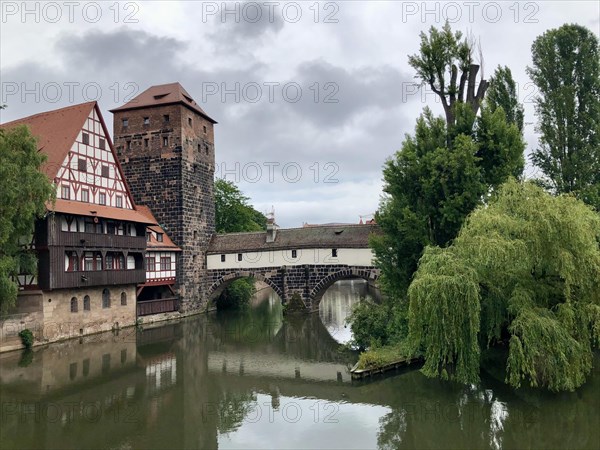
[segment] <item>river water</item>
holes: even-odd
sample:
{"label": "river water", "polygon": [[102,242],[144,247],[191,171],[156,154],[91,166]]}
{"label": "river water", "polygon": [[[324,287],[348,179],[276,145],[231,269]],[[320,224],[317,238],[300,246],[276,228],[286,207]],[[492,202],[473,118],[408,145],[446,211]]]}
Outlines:
{"label": "river water", "polygon": [[272,291],[261,291],[247,312],[195,316],[178,322],[86,337],[38,348],[31,354],[12,353],[0,355],[0,448],[115,449],[161,448],[278,449],[318,448],[335,449],[456,448],[600,448],[600,357],[595,360],[596,372],[578,392],[558,395],[522,389],[516,392],[504,385],[501,373],[483,373],[480,385],[468,386],[428,379],[412,368],[366,382],[352,382],[349,371],[358,355],[339,346],[352,337],[343,320],[354,303],[367,294],[365,284],[354,280],[336,283],[324,296],[319,315],[283,318],[280,301]]}

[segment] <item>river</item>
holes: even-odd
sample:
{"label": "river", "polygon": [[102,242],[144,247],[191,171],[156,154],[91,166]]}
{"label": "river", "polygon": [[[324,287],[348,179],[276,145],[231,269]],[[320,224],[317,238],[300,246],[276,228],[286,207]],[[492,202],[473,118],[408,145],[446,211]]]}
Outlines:
{"label": "river", "polygon": [[351,339],[350,330],[344,326],[344,319],[354,303],[368,294],[365,283],[357,281],[336,282],[324,295],[319,315],[283,318],[280,300],[271,290],[260,291],[247,311],[194,316],[181,321],[91,336],[34,349],[32,354],[11,353],[0,355],[0,448],[113,449],[161,448],[278,449],[318,448],[335,449],[460,448],[549,448],[600,448],[600,358],[596,357],[594,374],[586,384],[574,393],[553,394],[525,389],[514,391],[505,385],[499,373],[483,372],[479,385],[468,386],[428,379],[412,368],[365,382],[352,381],[348,369],[357,361],[357,354],[338,345]]}

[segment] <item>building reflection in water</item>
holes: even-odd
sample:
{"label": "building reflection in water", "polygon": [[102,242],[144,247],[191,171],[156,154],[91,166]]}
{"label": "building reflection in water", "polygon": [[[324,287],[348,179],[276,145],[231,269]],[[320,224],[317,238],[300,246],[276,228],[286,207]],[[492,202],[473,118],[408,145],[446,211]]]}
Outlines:
{"label": "building reflection in water", "polygon": [[255,448],[377,448],[455,447],[460,448],[560,447],[597,448],[599,413],[597,406],[600,386],[597,375],[576,393],[557,396],[523,390],[516,393],[503,384],[503,376],[482,373],[482,383],[477,386],[462,386],[425,378],[417,371],[408,369],[393,377],[380,377],[368,383],[351,382],[348,369],[356,360],[356,353],[343,351],[323,323],[341,325],[352,302],[362,295],[361,284],[344,282],[333,287],[338,292],[323,299],[321,315],[282,318],[280,300],[272,293],[246,311],[221,315],[202,315],[167,324],[96,335],[34,349],[33,354],[10,353],[0,355],[1,449],[20,448]]}

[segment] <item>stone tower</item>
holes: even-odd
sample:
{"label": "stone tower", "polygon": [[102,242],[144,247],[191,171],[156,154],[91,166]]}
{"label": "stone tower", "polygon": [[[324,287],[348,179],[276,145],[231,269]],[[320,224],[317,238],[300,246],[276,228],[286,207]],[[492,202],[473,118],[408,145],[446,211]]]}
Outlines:
{"label": "stone tower", "polygon": [[111,111],[114,115],[114,142],[117,154],[136,203],[149,206],[157,219],[174,242],[183,250],[177,267],[178,277],[177,284],[182,302],[182,312],[198,310],[205,296],[203,283],[206,269],[205,253],[215,229],[214,186],[215,153],[214,146],[214,120],[206,114],[178,82],[151,87],[124,105]]}

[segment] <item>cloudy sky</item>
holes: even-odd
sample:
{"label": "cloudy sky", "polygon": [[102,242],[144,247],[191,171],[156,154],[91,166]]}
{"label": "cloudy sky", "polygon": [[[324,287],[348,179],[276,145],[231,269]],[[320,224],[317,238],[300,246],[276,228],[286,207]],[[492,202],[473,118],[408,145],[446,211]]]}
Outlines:
{"label": "cloudy sky", "polygon": [[546,30],[568,23],[579,23],[599,34],[600,5],[596,1],[492,2],[414,2],[386,1],[306,2],[49,2],[1,2],[0,59],[1,104],[9,105],[0,115],[1,122],[89,100],[98,100],[110,130],[113,116],[107,110],[122,104],[151,85],[179,81],[205,110],[220,123],[216,127],[217,174],[237,183],[263,213],[274,208],[278,224],[289,228],[303,223],[358,222],[360,216],[375,212],[381,193],[381,171],[384,161],[400,148],[404,135],[413,130],[416,117],[426,104],[441,115],[442,107],[428,91],[416,91],[413,70],[407,65],[407,56],[418,51],[419,33],[448,19],[454,28],[472,33],[480,42],[484,57],[483,74],[488,77],[497,65],[509,65],[518,83],[520,96],[526,107],[526,137],[530,149],[536,145],[535,120],[532,103],[536,91],[526,74],[532,41]]}

